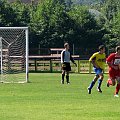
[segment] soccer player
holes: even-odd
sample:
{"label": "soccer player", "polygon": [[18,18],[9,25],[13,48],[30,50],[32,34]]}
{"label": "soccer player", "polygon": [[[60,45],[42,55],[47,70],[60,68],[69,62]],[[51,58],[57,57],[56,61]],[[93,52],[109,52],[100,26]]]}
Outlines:
{"label": "soccer player", "polygon": [[68,52],[69,48],[69,44],[67,43],[65,43],[64,46],[65,49],[61,52],[61,56],[62,70],[62,78],[61,83],[64,84],[64,80],[65,74],[66,72],[66,80],[67,84],[70,84],[69,77],[69,71],[71,71],[70,60],[77,66],[77,65],[71,55],[69,51]]}
{"label": "soccer player", "polygon": [[104,78],[103,73],[105,66],[106,57],[105,52],[105,46],[104,45],[100,45],[99,47],[99,51],[94,53],[90,58],[89,61],[93,64],[93,68],[95,73],[95,77],[94,78],[90,84],[88,88],[88,93],[91,94],[91,91],[97,80],[98,80],[98,84],[97,89],[98,92],[102,93],[101,86],[103,79]]}
{"label": "soccer player", "polygon": [[118,92],[119,94],[120,86],[120,46],[117,46],[116,49],[116,53],[111,53],[108,57],[106,61],[109,67],[109,78],[107,82],[107,87],[111,86],[109,85],[115,86],[115,85],[117,81],[116,89],[115,90],[114,97],[119,97]]}

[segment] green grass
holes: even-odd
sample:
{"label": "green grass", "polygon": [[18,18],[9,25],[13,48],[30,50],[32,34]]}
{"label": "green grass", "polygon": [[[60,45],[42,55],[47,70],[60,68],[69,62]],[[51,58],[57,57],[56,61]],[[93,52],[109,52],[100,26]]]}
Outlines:
{"label": "green grass", "polygon": [[70,74],[70,78],[71,84],[69,85],[66,84],[62,85],[60,84],[61,74],[55,73],[52,74],[48,73],[30,73],[30,79],[31,83],[21,84],[0,84],[0,120],[119,120],[120,118],[120,108],[119,106],[120,102],[120,98],[114,98],[113,96],[115,87],[106,88],[106,84],[107,76],[106,74],[105,77],[102,87],[103,92],[102,94],[97,92],[96,89],[97,83],[94,87],[90,96],[87,92],[87,88],[94,76],[94,74],[88,75],[90,74]]}

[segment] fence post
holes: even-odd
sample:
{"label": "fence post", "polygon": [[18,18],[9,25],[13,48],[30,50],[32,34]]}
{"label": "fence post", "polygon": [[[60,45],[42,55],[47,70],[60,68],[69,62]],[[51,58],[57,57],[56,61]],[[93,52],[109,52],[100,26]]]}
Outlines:
{"label": "fence post", "polygon": [[80,60],[78,60],[78,73],[80,73]]}
{"label": "fence post", "polygon": [[52,60],[50,58],[50,72],[52,73],[53,72],[52,67]]}
{"label": "fence post", "polygon": [[37,59],[35,59],[35,72],[37,72]]}
{"label": "fence post", "polygon": [[91,74],[91,71],[92,67],[91,62],[89,62],[89,74]]}

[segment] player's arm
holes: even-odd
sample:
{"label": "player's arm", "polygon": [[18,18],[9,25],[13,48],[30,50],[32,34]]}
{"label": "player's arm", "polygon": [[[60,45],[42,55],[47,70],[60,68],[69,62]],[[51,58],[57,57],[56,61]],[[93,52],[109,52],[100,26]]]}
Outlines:
{"label": "player's arm", "polygon": [[64,62],[65,51],[62,51],[61,54],[61,59],[62,67],[66,67],[66,66]]}
{"label": "player's arm", "polygon": [[106,55],[105,57],[102,61],[102,62],[106,62]]}
{"label": "player's arm", "polygon": [[105,62],[109,65],[108,66],[113,68],[114,67],[112,63],[107,61]]}
{"label": "player's arm", "polygon": [[118,70],[118,66],[113,65],[112,63],[107,61],[106,64],[107,62],[108,66],[116,70]]}
{"label": "player's arm", "polygon": [[94,54],[90,57],[89,62],[91,62],[92,63],[94,67],[99,68],[99,67],[96,63],[96,54]]}
{"label": "player's arm", "polygon": [[92,60],[90,61],[93,65],[94,67],[99,68],[98,64],[97,66],[96,64],[95,60],[96,62],[96,57],[92,58]]}
{"label": "player's arm", "polygon": [[108,65],[110,67],[117,70],[118,68],[118,66],[115,66],[112,61],[114,57],[114,54],[111,54],[106,60],[106,62]]}
{"label": "player's arm", "polygon": [[76,68],[77,66],[77,65],[74,60],[72,56],[71,55],[70,53],[70,60],[71,60],[74,65],[75,63]]}
{"label": "player's arm", "polygon": [[106,61],[106,62],[108,65],[110,67],[116,70],[120,69],[119,68],[119,64],[118,66],[116,66],[113,64],[111,63],[113,62],[110,62]]}
{"label": "player's arm", "polygon": [[61,62],[64,63],[64,59],[65,51],[62,51],[61,54]]}

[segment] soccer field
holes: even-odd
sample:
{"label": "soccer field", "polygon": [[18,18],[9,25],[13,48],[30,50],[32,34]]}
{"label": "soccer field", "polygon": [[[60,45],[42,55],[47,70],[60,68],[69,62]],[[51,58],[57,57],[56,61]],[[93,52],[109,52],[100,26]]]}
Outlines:
{"label": "soccer field", "polygon": [[104,81],[102,85],[102,89],[103,93],[98,93],[96,89],[97,83],[96,84],[93,89],[91,94],[90,96],[87,92],[87,88],[89,85],[94,76],[94,74],[70,74],[70,79],[71,83],[70,85],[64,84],[65,85],[60,84],[61,77],[61,73],[30,73],[30,79],[31,83],[19,84],[7,84],[1,83],[0,86],[0,120],[119,120],[120,118],[120,107],[118,107],[120,103],[120,98],[114,98],[114,95],[113,97],[115,87],[106,88],[107,73],[105,77]]}

